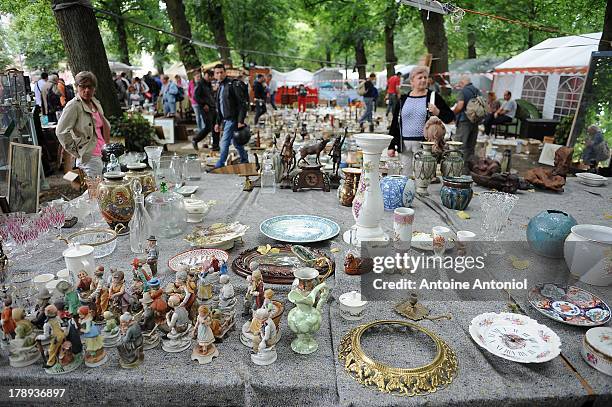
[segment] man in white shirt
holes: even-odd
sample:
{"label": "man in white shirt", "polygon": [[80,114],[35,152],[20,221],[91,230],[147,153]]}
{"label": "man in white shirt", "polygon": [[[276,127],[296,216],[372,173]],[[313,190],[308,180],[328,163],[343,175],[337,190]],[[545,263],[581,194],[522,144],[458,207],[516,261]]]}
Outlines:
{"label": "man in white shirt", "polygon": [[490,136],[492,125],[497,124],[509,123],[513,120],[516,114],[517,104],[515,100],[511,99],[511,92],[508,90],[504,92],[504,101],[501,106],[496,112],[487,114],[484,120],[485,134]]}
{"label": "man in white shirt", "polygon": [[48,79],[48,73],[46,72],[42,72],[41,77],[38,81],[34,83],[33,89],[35,96],[35,103],[42,108],[43,108],[42,94],[42,91]]}

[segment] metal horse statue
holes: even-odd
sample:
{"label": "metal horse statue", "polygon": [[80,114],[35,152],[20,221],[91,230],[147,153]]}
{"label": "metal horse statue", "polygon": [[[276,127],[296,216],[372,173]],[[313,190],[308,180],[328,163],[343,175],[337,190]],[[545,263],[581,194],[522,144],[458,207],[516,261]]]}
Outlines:
{"label": "metal horse statue", "polygon": [[302,161],[305,165],[309,165],[305,158],[309,155],[314,154],[316,155],[316,164],[321,166],[320,159],[320,154],[325,148],[329,141],[329,139],[323,139],[317,143],[301,147],[299,151],[300,157],[298,161],[298,167]]}

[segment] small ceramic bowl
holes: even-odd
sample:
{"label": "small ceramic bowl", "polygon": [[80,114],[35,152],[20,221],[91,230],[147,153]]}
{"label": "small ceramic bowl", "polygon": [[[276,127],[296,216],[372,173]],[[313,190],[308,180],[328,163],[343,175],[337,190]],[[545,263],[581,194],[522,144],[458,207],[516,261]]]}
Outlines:
{"label": "small ceramic bowl", "polygon": [[576,177],[580,180],[578,181],[588,186],[594,186],[592,187],[602,186],[606,184],[607,178],[597,174],[587,173],[575,173]]}
{"label": "small ceramic bowl", "polygon": [[608,327],[597,327],[588,330],[583,339],[581,353],[584,359],[590,366],[603,373],[609,376],[612,376],[612,328]]}
{"label": "small ceramic bowl", "polygon": [[364,314],[364,307],[368,301],[362,300],[361,293],[356,291],[352,291],[342,294],[339,298],[341,315],[344,319],[349,320],[359,320],[363,318]]}
{"label": "small ceramic bowl", "polygon": [[197,223],[201,222],[210,210],[211,204],[199,199],[186,198],[184,201],[185,208],[187,215],[187,223]]}

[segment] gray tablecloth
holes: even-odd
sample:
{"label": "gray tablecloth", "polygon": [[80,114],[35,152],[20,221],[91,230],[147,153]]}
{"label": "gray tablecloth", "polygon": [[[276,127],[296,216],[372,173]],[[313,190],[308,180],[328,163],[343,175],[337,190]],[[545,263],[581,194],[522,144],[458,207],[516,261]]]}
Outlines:
{"label": "gray tablecloth", "polygon": [[[357,406],[428,405],[444,406],[453,405],[580,405],[592,400],[598,405],[609,405],[612,392],[612,380],[588,366],[579,355],[580,343],[585,330],[556,323],[529,307],[525,291],[493,291],[484,299],[467,301],[452,291],[424,292],[424,303],[436,314],[451,314],[453,319],[419,322],[440,335],[456,352],[459,364],[459,374],[451,385],[428,396],[410,398],[384,394],[362,386],[344,371],[343,364],[337,360],[337,349],[342,336],[360,323],[386,318],[401,319],[393,310],[393,301],[373,301],[368,306],[364,320],[350,323],[340,317],[337,299],[341,293],[360,288],[360,278],[343,273],[343,257],[350,247],[338,236],[329,242],[313,245],[327,250],[335,247],[341,250],[335,254],[337,273],[328,280],[333,289],[329,305],[325,306],[322,326],[317,338],[320,350],[308,356],[294,354],[289,347],[294,334],[287,328],[286,317],[291,304],[286,298],[289,286],[274,286],[276,296],[287,304],[281,325],[282,339],[277,346],[278,361],[267,367],[255,366],[250,360],[250,350],[239,342],[239,329],[245,320],[238,315],[236,329],[218,347],[220,354],[211,364],[201,366],[190,360],[190,351],[170,355],[159,349],[146,351],[144,364],[132,371],[119,368],[116,350],[110,350],[110,361],[100,368],[86,368],[61,376],[49,376],[37,365],[19,369],[9,368],[5,352],[0,359],[0,400],[5,400],[8,387],[60,387],[68,389],[61,403],[115,403],[139,405],[174,404],[199,405],[353,405]],[[230,250],[230,261],[242,250],[266,243],[275,243],[259,233],[259,225],[264,219],[281,214],[313,214],[329,218],[339,223],[342,232],[354,224],[350,208],[339,206],[335,191],[328,193],[314,191],[294,193],[289,190],[277,190],[277,194],[260,194],[258,188],[251,192],[242,192],[242,177],[205,174],[195,197],[219,201],[205,219],[205,224],[236,219],[251,227],[244,239],[244,245]],[[470,320],[479,313],[508,311],[508,301],[517,303],[521,310],[555,331],[562,340],[562,355],[549,362],[537,365],[526,365],[507,361],[492,355],[474,343],[467,332]],[[568,211],[581,223],[610,224],[603,213],[610,210],[611,188],[588,188],[570,179],[564,194],[522,192],[510,218],[510,223],[503,239],[525,241],[525,226],[530,218],[542,210],[552,208]],[[476,195],[467,211],[472,219],[461,220],[453,210],[435,208],[434,202],[439,202],[439,185],[431,185],[431,197],[412,203],[416,213],[414,229],[426,231],[447,221],[456,229],[480,231],[479,199]],[[531,260],[528,270],[515,270],[509,261],[502,261],[486,270],[490,276],[507,279],[509,275],[520,279],[540,268],[556,269],[561,279],[569,274],[563,261],[543,259],[531,253],[525,245],[520,258]],[[59,248],[41,256],[41,262],[33,261],[16,264],[14,269],[56,273],[64,264]],[[160,241],[160,272],[165,284],[174,277],[165,266],[168,258],[190,247],[180,238]],[[128,237],[121,237],[116,252],[98,262],[106,267],[119,267],[127,271],[134,256],[130,251]],[[408,361],[422,361],[428,350],[409,344],[399,353]],[[394,340],[386,340],[377,345],[374,351],[392,357],[400,345]],[[578,284],[609,301],[611,289]],[[229,273],[240,297],[245,293],[246,285],[242,277]],[[387,212],[382,227],[392,230],[392,214]],[[602,196],[585,193],[585,188]]]}

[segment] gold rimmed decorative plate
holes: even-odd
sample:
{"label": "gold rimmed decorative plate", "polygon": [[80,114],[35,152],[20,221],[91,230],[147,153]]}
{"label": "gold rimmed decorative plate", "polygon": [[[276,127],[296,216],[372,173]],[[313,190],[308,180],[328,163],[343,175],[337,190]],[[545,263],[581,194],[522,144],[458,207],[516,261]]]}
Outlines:
{"label": "gold rimmed decorative plate", "polygon": [[[439,337],[434,333],[416,324],[404,321],[386,320],[381,320],[358,326],[347,333],[342,340],[339,347],[339,359],[344,361],[345,370],[364,386],[373,386],[382,392],[405,396],[425,395],[436,391],[450,384],[457,375],[458,367],[457,358],[454,351]],[[361,338],[366,331],[374,327],[386,326],[398,325],[422,332],[434,341],[436,348],[436,355],[433,361],[426,365],[413,368],[401,368],[388,366],[378,362],[370,356],[365,354],[361,345]]]}

